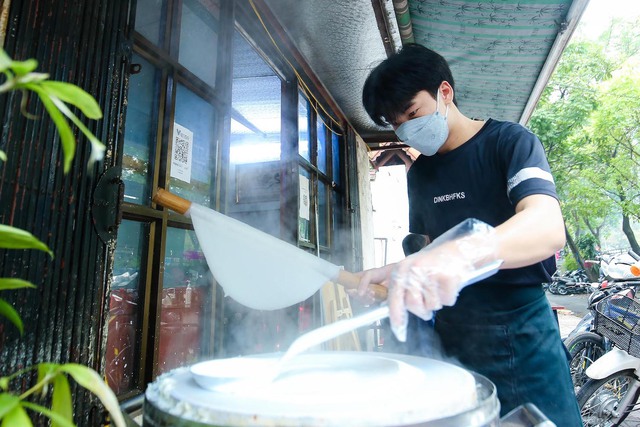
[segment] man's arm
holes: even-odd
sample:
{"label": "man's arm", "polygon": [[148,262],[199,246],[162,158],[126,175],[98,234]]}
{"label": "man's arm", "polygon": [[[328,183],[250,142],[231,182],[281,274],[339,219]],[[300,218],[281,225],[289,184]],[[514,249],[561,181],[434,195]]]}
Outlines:
{"label": "man's arm", "polygon": [[516,214],[504,223],[496,227],[498,242],[498,258],[504,261],[501,269],[516,268],[530,265],[548,258],[564,246],[566,239],[564,224],[558,200],[553,197],[542,194],[535,194],[523,198],[516,206]]}

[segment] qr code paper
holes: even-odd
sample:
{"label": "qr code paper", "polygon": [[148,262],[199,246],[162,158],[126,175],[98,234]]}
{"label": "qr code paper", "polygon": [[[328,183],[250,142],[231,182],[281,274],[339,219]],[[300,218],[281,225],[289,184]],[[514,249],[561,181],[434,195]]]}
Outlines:
{"label": "qr code paper", "polygon": [[176,123],[174,123],[174,131],[171,158],[171,169],[170,176],[189,183],[191,179],[191,170],[193,142],[193,132],[187,128]]}

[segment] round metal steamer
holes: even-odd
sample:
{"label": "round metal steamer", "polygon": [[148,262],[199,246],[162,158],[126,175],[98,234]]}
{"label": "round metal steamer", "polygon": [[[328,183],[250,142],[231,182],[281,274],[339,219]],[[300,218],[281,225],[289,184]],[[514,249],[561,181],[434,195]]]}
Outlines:
{"label": "round metal steamer", "polygon": [[197,364],[190,368],[180,368],[163,375],[150,384],[145,394],[144,426],[210,427],[267,426],[365,426],[486,427],[499,425],[499,404],[494,385],[486,378],[448,363],[426,358],[396,354],[361,352],[318,352],[300,355],[273,381],[270,372],[275,372],[279,355],[272,354],[238,358],[213,360]]}

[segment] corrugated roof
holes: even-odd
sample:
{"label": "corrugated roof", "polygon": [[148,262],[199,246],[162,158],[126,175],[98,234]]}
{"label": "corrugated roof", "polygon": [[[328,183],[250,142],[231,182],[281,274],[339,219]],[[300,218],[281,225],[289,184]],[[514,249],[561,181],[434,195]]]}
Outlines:
{"label": "corrugated roof", "polygon": [[263,0],[273,12],[343,112],[366,141],[393,138],[392,133],[373,124],[364,110],[361,100],[361,89],[370,70],[387,56],[390,44],[393,50],[400,47],[400,29],[404,38],[407,31],[407,12],[414,40],[441,53],[450,63],[454,76],[459,107],[464,114],[476,118],[492,118],[526,122],[589,0],[546,0],[528,1],[506,0],[317,0]]}

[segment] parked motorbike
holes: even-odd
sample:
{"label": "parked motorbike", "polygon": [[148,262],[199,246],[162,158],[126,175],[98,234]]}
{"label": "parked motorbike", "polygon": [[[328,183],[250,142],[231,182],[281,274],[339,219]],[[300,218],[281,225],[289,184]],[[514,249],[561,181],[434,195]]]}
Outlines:
{"label": "parked motorbike", "polygon": [[552,282],[545,287],[543,283],[543,288],[554,294],[566,295],[569,294],[585,293],[589,291],[590,283],[587,275],[585,271],[581,269],[571,271],[562,273],[560,271],[556,271],[552,276]]}
{"label": "parked motorbike", "polygon": [[[613,345],[612,349],[594,361],[585,371],[589,379],[582,385],[577,394],[577,398],[583,420],[584,426],[618,426],[627,418],[630,412],[634,410],[640,394],[640,303],[633,299],[613,294],[596,303],[594,311],[594,329],[596,333],[608,339]],[[634,271],[640,275],[640,265],[636,262]],[[640,258],[633,254],[636,259]]]}
{"label": "parked motorbike", "polygon": [[606,298],[613,295],[619,298],[625,297],[633,299],[635,296],[637,288],[633,286],[629,287],[621,285],[609,286],[608,281],[600,283],[594,283],[594,290],[589,297],[588,302],[588,306],[589,310],[576,326],[563,341],[570,355],[569,363],[570,367],[571,375],[576,393],[588,379],[585,373],[585,371],[592,363],[611,349],[611,342],[596,331],[594,325],[594,315],[596,304]]}

